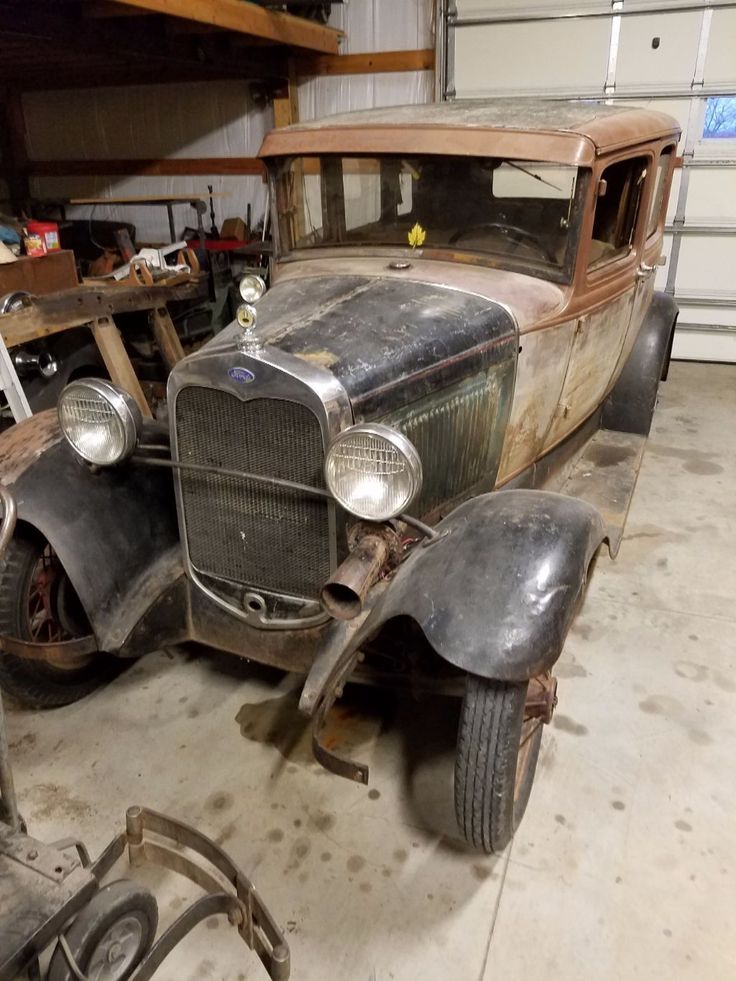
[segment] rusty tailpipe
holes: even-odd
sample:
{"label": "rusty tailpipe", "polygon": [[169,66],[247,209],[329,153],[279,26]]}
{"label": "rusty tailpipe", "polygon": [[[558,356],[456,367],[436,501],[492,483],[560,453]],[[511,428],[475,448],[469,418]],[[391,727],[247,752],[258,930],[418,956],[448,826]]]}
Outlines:
{"label": "rusty tailpipe", "polygon": [[321,591],[321,602],[324,609],[335,618],[341,620],[351,620],[361,613],[367,593],[377,580],[389,559],[391,548],[386,536],[369,532],[361,537],[347,557]]}

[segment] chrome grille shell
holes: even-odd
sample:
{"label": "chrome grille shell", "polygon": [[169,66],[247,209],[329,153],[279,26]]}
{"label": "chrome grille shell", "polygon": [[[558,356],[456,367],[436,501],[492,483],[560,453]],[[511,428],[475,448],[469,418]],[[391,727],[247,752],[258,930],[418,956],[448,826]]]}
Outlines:
{"label": "chrome grille shell", "polygon": [[[337,433],[353,422],[348,396],[341,385],[327,369],[269,347],[245,355],[234,342],[238,332],[232,326],[201,351],[180,362],[169,377],[168,394],[173,458],[185,462],[177,428],[177,420],[180,416],[178,398],[190,387],[217,391],[216,400],[231,396],[243,403],[255,400],[273,400],[280,409],[291,403],[286,412],[293,420],[307,412],[317,421],[321,435],[320,470],[326,448]],[[292,577],[287,589],[274,588],[275,580],[265,583],[249,583],[241,588],[241,581],[248,578],[240,574],[238,583],[223,577],[221,585],[210,573],[197,568],[196,558],[201,566],[201,554],[190,555],[187,511],[192,501],[187,501],[182,471],[176,471],[175,485],[181,540],[188,572],[193,581],[216,602],[243,620],[262,628],[287,628],[319,622],[325,618],[311,595],[295,595],[296,578]],[[334,504],[320,505],[326,512],[329,558],[325,566],[329,573],[336,568],[340,557],[338,518]],[[268,600],[267,610],[253,610],[243,603],[243,588],[256,590]],[[217,499],[211,502],[213,524],[218,520]],[[229,434],[234,441],[243,438],[242,431]],[[237,566],[230,563],[225,571],[233,572]],[[188,396],[181,401],[184,408]],[[251,377],[253,381],[238,380]]]}

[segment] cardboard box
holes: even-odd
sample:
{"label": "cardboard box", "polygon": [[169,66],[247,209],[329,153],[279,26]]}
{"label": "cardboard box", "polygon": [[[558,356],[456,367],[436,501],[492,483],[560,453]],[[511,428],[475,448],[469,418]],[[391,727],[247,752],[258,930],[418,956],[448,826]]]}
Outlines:
{"label": "cardboard box", "polygon": [[0,296],[12,291],[21,290],[38,295],[75,287],[79,285],[73,251],[57,250],[38,257],[21,257],[15,262],[0,266]]}
{"label": "cardboard box", "polygon": [[223,223],[220,236],[223,239],[236,239],[240,241],[247,241],[247,229],[244,221],[240,218],[228,218]]}

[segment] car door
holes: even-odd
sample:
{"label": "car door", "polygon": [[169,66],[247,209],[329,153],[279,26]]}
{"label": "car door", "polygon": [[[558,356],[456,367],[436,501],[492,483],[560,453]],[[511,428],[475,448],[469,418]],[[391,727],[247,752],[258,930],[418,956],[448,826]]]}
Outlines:
{"label": "car door", "polygon": [[572,348],[562,389],[545,441],[545,450],[549,449],[580,425],[595,409],[607,392],[621,360],[635,308],[641,309],[647,300],[642,293],[637,301],[638,280],[636,273],[641,251],[640,234],[642,200],[653,155],[639,151],[635,154],[618,158],[605,166],[598,180],[595,209],[590,227],[590,243],[582,286],[583,295],[590,298],[590,309],[583,308],[576,317]]}

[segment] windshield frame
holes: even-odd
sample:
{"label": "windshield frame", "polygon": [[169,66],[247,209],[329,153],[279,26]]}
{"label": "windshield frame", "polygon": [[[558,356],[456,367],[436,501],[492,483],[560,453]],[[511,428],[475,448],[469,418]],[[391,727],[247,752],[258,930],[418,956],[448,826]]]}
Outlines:
{"label": "windshield frame", "polygon": [[[357,257],[384,257],[406,261],[416,258],[459,263],[515,272],[565,285],[573,284],[591,172],[591,168],[576,166],[575,189],[571,205],[566,247],[563,262],[558,266],[535,260],[527,256],[517,256],[507,253],[496,253],[464,248],[460,244],[414,248],[397,244],[333,243],[288,249],[281,237],[278,207],[279,196],[278,187],[279,180],[295,159],[307,157],[332,158],[360,157],[375,158],[393,158],[396,154],[379,151],[372,153],[341,152],[304,153],[270,157],[266,160],[268,175],[273,243],[273,258],[276,263],[288,263],[307,259]],[[464,158],[464,154],[441,154],[445,159]],[[526,163],[557,163],[550,160],[525,160]]]}

